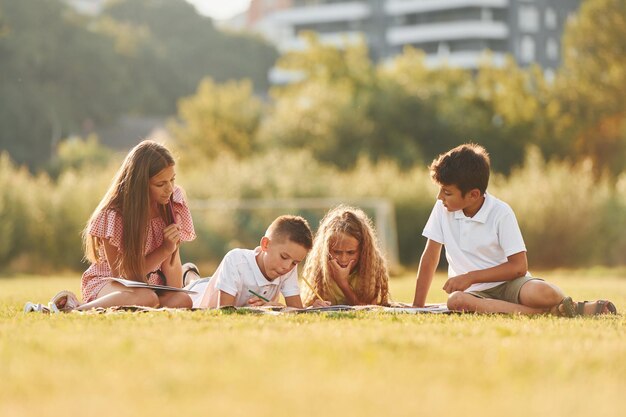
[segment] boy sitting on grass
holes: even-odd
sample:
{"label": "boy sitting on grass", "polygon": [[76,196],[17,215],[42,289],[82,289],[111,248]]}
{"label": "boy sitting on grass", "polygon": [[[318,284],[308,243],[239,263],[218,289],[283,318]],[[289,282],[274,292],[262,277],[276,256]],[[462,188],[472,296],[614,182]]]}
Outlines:
{"label": "boy sitting on grass", "polygon": [[[272,222],[260,242],[260,246],[253,250],[245,249],[234,249],[227,253],[212,278],[193,286],[193,290],[200,292],[204,296],[194,299],[194,307],[207,308],[217,308],[227,306],[241,307],[246,306],[278,305],[279,295],[283,294],[287,307],[303,308],[298,282],[297,265],[304,260],[312,246],[312,233],[306,220],[298,216],[282,215]],[[197,273],[197,268],[187,263],[185,274],[192,272]],[[331,303],[319,302],[316,306],[326,306]]]}
{"label": "boy sitting on grass", "polygon": [[444,245],[449,268],[448,273],[449,278],[443,288],[450,295],[447,303],[449,310],[475,312],[539,314],[548,312],[558,316],[573,317],[579,315],[616,314],[616,307],[608,300],[575,302],[554,285],[537,278],[532,277],[528,271],[526,248],[515,216],[510,206],[487,193],[490,170],[489,156],[483,147],[473,144],[464,144],[453,149],[434,160],[430,167],[431,177],[440,188],[436,202],[422,234],[428,239],[420,261],[417,277],[414,306],[423,307]]}

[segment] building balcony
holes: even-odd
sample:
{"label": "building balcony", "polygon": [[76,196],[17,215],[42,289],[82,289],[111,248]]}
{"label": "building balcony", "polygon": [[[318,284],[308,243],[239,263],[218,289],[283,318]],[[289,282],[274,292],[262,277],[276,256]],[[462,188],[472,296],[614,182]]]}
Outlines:
{"label": "building balcony", "polygon": [[408,14],[422,13],[463,8],[475,7],[480,8],[506,8],[509,4],[509,0],[389,0],[385,5],[385,10],[388,15],[397,16]]}
{"label": "building balcony", "polygon": [[[319,41],[325,45],[331,45],[336,47],[342,49],[348,46],[357,44],[365,40],[365,34],[361,32],[342,32],[338,33],[317,34]],[[305,39],[300,37],[296,37],[287,39],[279,44],[278,47],[279,51],[283,53],[291,51],[304,51],[307,47],[307,43]]]}
{"label": "building balcony", "polygon": [[272,85],[286,85],[302,81],[306,78],[306,75],[300,71],[295,71],[282,69],[277,67],[273,67],[269,70],[268,77],[269,80]]}
{"label": "building balcony", "polygon": [[482,51],[460,51],[456,52],[451,52],[447,54],[431,54],[426,56],[425,61],[428,67],[435,68],[445,66],[453,68],[476,69],[483,63],[500,67],[504,65],[506,60],[506,54],[502,53]]}
{"label": "building balcony", "polygon": [[417,44],[431,42],[460,40],[465,39],[507,39],[509,35],[509,29],[506,23],[491,21],[458,21],[452,22],[396,27],[390,28],[386,34],[387,42],[391,45],[397,46],[411,44]]}
{"label": "building balcony", "polygon": [[316,5],[289,9],[277,12],[273,15],[273,19],[277,24],[294,26],[296,25],[317,24],[322,23],[348,21],[358,21],[368,18],[371,14],[371,10],[369,5],[361,2],[346,2],[344,3],[337,3]]}

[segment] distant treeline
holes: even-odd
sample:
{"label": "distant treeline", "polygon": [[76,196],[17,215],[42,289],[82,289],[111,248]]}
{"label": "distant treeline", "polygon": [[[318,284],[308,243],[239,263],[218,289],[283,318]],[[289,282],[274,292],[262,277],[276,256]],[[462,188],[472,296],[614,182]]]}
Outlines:
{"label": "distant treeline", "polygon": [[50,158],[58,141],[70,134],[78,134],[114,121],[123,114],[172,115],[175,111],[178,98],[191,94],[203,77],[210,76],[220,82],[232,79],[250,78],[258,92],[267,90],[267,72],[278,56],[275,48],[257,37],[227,33],[217,30],[210,19],[198,15],[193,7],[182,0],[122,0],[111,2],[100,15],[93,17],[80,15],[60,0],[0,0],[0,149],[8,150],[17,162],[27,164],[32,169],[41,168]]}

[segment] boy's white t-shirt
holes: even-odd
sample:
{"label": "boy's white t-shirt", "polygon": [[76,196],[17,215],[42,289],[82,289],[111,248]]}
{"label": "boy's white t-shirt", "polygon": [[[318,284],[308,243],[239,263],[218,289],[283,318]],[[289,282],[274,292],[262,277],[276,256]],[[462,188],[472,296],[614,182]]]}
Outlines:
{"label": "boy's white t-shirt", "polygon": [[[437,200],[426,225],[423,231],[423,236],[444,245],[447,260],[449,265],[448,276],[452,277],[474,271],[494,267],[507,262],[507,257],[527,250],[514,213],[508,204],[486,193],[484,203],[478,212],[472,217],[466,217],[461,209],[451,213],[444,207],[441,201]],[[482,291],[501,284],[505,281],[498,282],[478,283],[470,286],[466,291]]]}
{"label": "boy's white t-shirt", "polygon": [[217,308],[219,291],[223,291],[235,297],[235,307],[248,306],[247,301],[254,296],[249,289],[271,301],[277,302],[281,293],[285,297],[299,295],[298,277],[297,266],[288,273],[270,281],[265,278],[256,262],[255,256],[260,252],[260,246],[253,250],[245,249],[234,249],[228,252],[207,284],[198,286],[193,289],[200,292],[206,286],[203,297],[195,297],[194,307],[207,308]]}

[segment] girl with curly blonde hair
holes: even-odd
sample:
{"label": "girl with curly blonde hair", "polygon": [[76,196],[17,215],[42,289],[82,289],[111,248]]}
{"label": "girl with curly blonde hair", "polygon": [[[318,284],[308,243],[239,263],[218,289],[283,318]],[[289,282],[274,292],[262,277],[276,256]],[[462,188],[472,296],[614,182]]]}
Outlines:
{"label": "girl with curly blonde hair", "polygon": [[303,296],[304,304],[308,306],[313,304],[317,297],[315,293],[334,304],[362,305],[369,304],[388,305],[388,284],[389,276],[385,259],[379,248],[372,223],[368,216],[360,209],[344,205],[340,205],[327,213],[321,222],[313,243],[313,247],[305,263],[303,277],[311,284],[315,292],[305,286]]}

